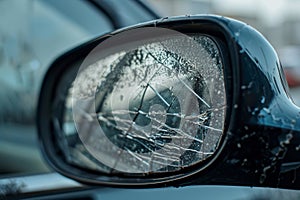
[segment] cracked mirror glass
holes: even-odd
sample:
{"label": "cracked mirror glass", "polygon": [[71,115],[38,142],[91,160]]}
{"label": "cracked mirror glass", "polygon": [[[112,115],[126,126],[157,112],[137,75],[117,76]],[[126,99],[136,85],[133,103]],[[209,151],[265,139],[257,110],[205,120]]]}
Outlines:
{"label": "cracked mirror glass", "polygon": [[[90,53],[81,66],[74,81],[68,91],[65,98],[63,119],[59,133],[60,145],[68,163],[105,173],[151,174],[156,173],[174,172],[200,163],[214,155],[220,144],[223,133],[225,117],[226,103],[222,58],[217,43],[209,36],[197,34],[186,35],[172,30],[157,28],[143,28],[118,34],[104,41]],[[124,43],[124,37],[130,35],[136,39]]]}

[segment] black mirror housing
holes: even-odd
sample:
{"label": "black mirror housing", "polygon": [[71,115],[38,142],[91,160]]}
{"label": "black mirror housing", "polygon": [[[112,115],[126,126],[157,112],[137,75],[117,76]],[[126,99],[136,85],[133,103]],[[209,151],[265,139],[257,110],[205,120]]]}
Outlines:
{"label": "black mirror housing", "polygon": [[[162,19],[119,30],[92,40],[66,53],[54,61],[46,75],[41,90],[37,114],[38,130],[42,148],[46,158],[54,169],[64,175],[84,183],[107,185],[119,187],[146,187],[181,186],[203,184],[275,187],[295,189],[300,189],[300,178],[298,174],[300,165],[300,119],[300,110],[289,97],[287,84],[283,74],[281,66],[275,51],[265,38],[253,28],[241,22],[231,19],[218,16],[203,15]],[[184,165],[176,170],[166,170],[162,172],[128,173],[103,167],[99,170],[86,167],[83,160],[74,162],[67,152],[69,147],[83,140],[75,134],[72,138],[73,143],[64,140],[62,123],[66,109],[66,98],[86,57],[100,44],[104,44],[108,40],[127,31],[132,31],[144,28],[159,28],[173,31],[190,37],[198,34],[211,39],[218,49],[222,65],[222,75],[224,83],[226,105],[224,109],[225,115],[222,130],[222,135],[218,141],[218,145],[211,156],[188,165]],[[114,45],[121,50],[124,44],[138,45],[136,42],[158,40],[155,30],[152,34],[143,36],[143,40],[139,40],[138,35],[129,35],[122,38],[121,43],[116,41]],[[106,50],[112,47],[103,45],[99,51],[108,56],[117,50]],[[96,55],[87,65],[94,63],[100,58]],[[92,158],[93,162],[102,166],[98,158]]]}

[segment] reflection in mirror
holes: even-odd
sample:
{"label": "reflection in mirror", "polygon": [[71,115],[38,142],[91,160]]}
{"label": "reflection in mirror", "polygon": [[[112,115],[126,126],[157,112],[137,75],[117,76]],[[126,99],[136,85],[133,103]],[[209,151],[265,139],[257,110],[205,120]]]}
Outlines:
{"label": "reflection in mirror", "polygon": [[147,41],[132,47],[121,47],[109,55],[99,56],[97,61],[91,64],[81,66],[76,78],[69,90],[64,105],[62,128],[59,135],[62,149],[68,162],[75,165],[104,173],[125,173],[136,174],[172,172],[200,163],[213,155],[219,146],[223,133],[226,103],[222,58],[216,42],[211,38],[204,35],[185,35],[176,32],[154,41]]}

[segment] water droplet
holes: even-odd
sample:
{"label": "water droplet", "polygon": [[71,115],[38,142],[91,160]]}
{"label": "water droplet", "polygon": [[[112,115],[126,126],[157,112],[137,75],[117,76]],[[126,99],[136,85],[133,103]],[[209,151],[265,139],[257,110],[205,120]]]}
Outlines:
{"label": "water droplet", "polygon": [[261,98],[261,103],[264,104],[265,102],[265,97],[263,95]]}
{"label": "water droplet", "polygon": [[268,114],[270,114],[271,113],[269,109],[267,108],[263,108],[264,111]]}
{"label": "water droplet", "polygon": [[238,107],[237,103],[236,105],[235,103],[234,108],[237,109]]}
{"label": "water droplet", "polygon": [[245,49],[241,49],[240,52],[240,53],[244,53],[245,51]]}
{"label": "water droplet", "polygon": [[232,132],[228,131],[227,134],[227,135],[232,136],[233,135]]}

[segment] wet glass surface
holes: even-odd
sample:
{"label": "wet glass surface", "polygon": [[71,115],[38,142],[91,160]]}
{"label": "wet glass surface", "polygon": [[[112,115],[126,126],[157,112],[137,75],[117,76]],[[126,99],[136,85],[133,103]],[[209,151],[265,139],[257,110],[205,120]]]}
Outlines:
{"label": "wet glass surface", "polygon": [[[113,171],[132,173],[144,173],[176,171],[203,161],[214,154],[220,142],[223,132],[225,116],[225,95],[222,60],[216,44],[210,37],[199,35],[190,37],[180,34],[168,38],[164,38],[158,42],[152,42],[110,55],[80,70],[75,81],[69,91],[66,103],[65,121],[63,127],[65,141],[69,146],[69,150],[66,156],[70,162],[93,169],[109,173]],[[178,48],[184,45],[190,48]],[[77,138],[74,144],[74,137]]]}

